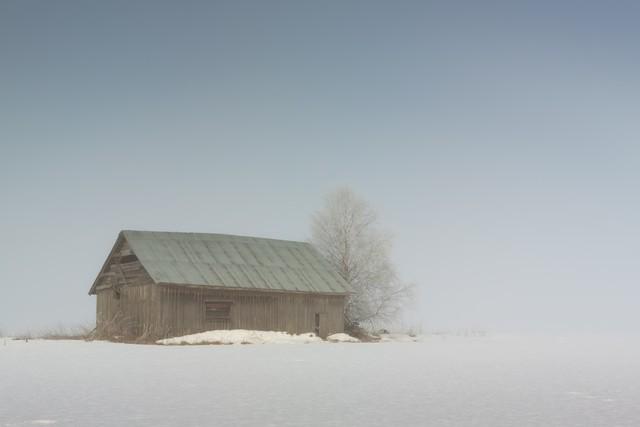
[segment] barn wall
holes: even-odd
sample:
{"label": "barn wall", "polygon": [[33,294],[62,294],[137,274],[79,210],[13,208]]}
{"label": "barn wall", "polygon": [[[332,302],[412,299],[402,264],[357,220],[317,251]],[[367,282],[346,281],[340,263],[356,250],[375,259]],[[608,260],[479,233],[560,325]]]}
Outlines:
{"label": "barn wall", "polygon": [[117,335],[128,338],[145,336],[149,334],[156,319],[154,302],[155,288],[153,282],[137,259],[131,260],[131,251],[127,242],[123,240],[111,257],[99,280],[96,292],[97,297],[96,318],[96,329],[98,336],[110,338]]}
{"label": "barn wall", "polygon": [[[156,290],[158,307],[156,335],[162,337],[177,336],[215,329],[244,329],[286,331],[292,333],[300,333],[313,332],[315,328],[315,316],[317,312],[320,316],[320,335],[324,337],[333,333],[344,331],[344,296],[265,292],[214,290],[203,288],[188,288],[173,286],[158,286]],[[204,305],[206,300],[227,301],[232,302],[230,320],[226,322],[205,320],[205,312]]]}
{"label": "barn wall", "polygon": [[120,289],[119,299],[113,289],[105,289],[97,292],[97,303],[96,324],[98,335],[107,337],[120,336],[127,338],[135,338],[147,335],[151,331],[155,317],[152,303],[155,289],[153,285],[148,284],[139,286],[125,286]]}

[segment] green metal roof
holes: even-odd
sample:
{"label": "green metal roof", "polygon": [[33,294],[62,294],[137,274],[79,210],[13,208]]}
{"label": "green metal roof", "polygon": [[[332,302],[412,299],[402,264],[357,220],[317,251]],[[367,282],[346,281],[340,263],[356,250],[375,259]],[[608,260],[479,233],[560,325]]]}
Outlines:
{"label": "green metal roof", "polygon": [[124,230],[121,234],[128,242],[133,252],[151,277],[156,283],[264,290],[287,291],[315,293],[337,293],[344,294],[349,292],[349,286],[309,243],[240,236],[215,234],[138,231]]}

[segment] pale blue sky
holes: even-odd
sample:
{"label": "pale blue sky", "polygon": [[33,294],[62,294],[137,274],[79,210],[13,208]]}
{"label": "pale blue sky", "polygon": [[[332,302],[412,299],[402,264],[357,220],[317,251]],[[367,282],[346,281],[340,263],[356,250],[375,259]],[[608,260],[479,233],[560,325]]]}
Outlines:
{"label": "pale blue sky", "polygon": [[231,233],[299,240],[307,238],[309,217],[321,204],[324,193],[346,184],[373,203],[396,238],[394,255],[403,278],[417,283],[420,291],[407,320],[429,329],[637,331],[639,327],[640,182],[640,5],[636,2],[344,2],[86,2],[1,1],[0,5],[0,235],[0,329],[18,331],[93,320],[95,300],[86,294],[120,228]]}

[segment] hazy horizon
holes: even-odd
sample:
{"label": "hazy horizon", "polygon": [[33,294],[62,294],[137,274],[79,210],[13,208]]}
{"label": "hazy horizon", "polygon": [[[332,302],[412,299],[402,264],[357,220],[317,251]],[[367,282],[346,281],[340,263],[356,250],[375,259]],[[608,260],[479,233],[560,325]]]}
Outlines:
{"label": "hazy horizon", "polygon": [[322,206],[324,195],[338,187],[348,186],[379,210],[381,224],[395,236],[393,256],[402,279],[417,284],[418,292],[403,324],[430,330],[597,332],[639,332],[640,230],[640,110],[639,5],[632,2],[442,2],[75,2],[4,1],[0,5],[0,188],[2,203],[0,258],[0,331],[19,332],[94,321],[96,300],[87,292],[121,229],[204,232],[307,240],[311,214]]}

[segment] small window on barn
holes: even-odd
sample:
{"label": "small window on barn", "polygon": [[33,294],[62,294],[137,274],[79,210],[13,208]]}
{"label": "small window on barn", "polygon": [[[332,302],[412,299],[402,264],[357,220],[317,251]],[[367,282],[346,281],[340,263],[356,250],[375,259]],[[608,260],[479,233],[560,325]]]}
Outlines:
{"label": "small window on barn", "polygon": [[230,301],[221,301],[205,301],[205,320],[209,321],[224,320],[230,320],[230,313],[232,302]]}

